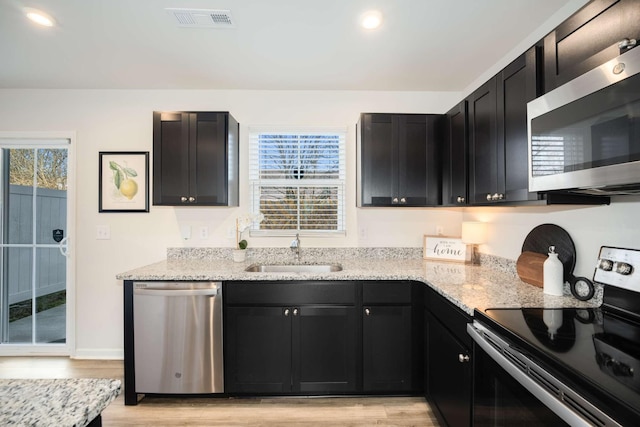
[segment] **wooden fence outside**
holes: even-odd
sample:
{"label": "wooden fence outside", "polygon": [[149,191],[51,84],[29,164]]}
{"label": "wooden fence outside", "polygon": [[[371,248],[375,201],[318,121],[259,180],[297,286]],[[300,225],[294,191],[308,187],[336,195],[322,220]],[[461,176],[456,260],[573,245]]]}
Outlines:
{"label": "wooden fence outside", "polygon": [[[38,188],[36,198],[37,225],[36,230],[36,244],[57,244],[52,236],[54,229],[61,229],[66,231],[66,195],[66,190],[57,190]],[[4,249],[6,258],[5,285],[8,285],[8,299],[9,305],[32,298],[33,248],[10,247]],[[31,244],[33,240],[33,188],[26,186],[10,185],[9,224],[5,243],[12,244]],[[47,248],[37,247],[36,252],[36,296],[39,297],[66,289],[66,259],[60,252],[58,248]]]}

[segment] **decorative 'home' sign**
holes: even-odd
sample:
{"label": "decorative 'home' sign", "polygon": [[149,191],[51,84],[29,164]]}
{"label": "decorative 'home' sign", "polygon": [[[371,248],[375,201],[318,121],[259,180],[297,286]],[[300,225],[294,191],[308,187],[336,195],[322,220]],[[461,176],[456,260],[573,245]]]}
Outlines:
{"label": "decorative 'home' sign", "polygon": [[423,254],[424,259],[465,262],[466,258],[467,245],[462,242],[461,238],[457,238],[440,236],[434,236],[424,235]]}

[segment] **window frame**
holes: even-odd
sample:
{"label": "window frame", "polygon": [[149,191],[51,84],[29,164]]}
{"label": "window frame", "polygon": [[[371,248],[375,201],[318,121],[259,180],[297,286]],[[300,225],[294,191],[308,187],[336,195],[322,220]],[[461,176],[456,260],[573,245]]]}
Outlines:
{"label": "window frame", "polygon": [[[302,236],[333,237],[346,235],[346,147],[347,127],[304,127],[282,126],[249,126],[249,174],[250,200],[251,212],[259,212],[262,193],[261,188],[270,186],[277,187],[298,188],[311,187],[328,188],[336,193],[337,210],[335,216],[336,230],[322,229],[318,230],[302,228],[298,202],[298,215],[295,229],[263,229],[261,224],[252,224],[250,230],[250,236],[293,236],[298,234]],[[300,136],[324,136],[328,135],[337,136],[338,140],[336,160],[338,164],[337,178],[307,179],[303,178],[267,178],[261,176],[260,161],[260,141],[262,135],[272,135],[293,136],[298,138],[298,142],[305,139]],[[294,200],[299,201],[299,196]],[[269,216],[264,211],[265,216]]]}

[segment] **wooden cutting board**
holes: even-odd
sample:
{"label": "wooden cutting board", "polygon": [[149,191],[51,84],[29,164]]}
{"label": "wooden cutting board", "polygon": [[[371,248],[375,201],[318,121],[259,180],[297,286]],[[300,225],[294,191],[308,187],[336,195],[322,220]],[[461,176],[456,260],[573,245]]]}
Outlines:
{"label": "wooden cutting board", "polygon": [[543,263],[548,257],[548,255],[529,251],[524,251],[518,258],[516,264],[517,273],[521,280],[525,282],[541,288],[543,287]]}

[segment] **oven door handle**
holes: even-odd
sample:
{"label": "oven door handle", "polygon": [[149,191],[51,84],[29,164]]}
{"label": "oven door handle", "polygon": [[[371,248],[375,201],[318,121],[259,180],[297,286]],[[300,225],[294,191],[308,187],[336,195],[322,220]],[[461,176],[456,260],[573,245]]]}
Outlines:
{"label": "oven door handle", "polygon": [[[467,332],[481,349],[525,388],[537,398],[546,406],[571,426],[590,426],[594,425],[582,416],[563,403],[558,397],[548,391],[511,362],[482,335],[486,334],[497,341],[502,341],[495,337],[482,326],[475,322],[467,324]],[[583,410],[602,423],[599,425],[614,426],[621,426],[585,400],[577,396],[571,396],[574,401],[579,399]],[[518,354],[520,358],[524,359],[528,365],[535,368],[537,374],[545,376],[545,380],[556,386],[560,385],[561,389],[569,389],[557,379],[545,371],[524,355]],[[510,346],[510,352],[517,353],[515,349]]]}

